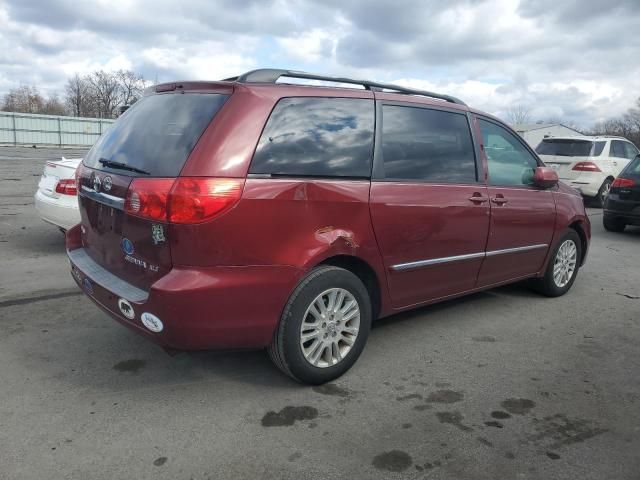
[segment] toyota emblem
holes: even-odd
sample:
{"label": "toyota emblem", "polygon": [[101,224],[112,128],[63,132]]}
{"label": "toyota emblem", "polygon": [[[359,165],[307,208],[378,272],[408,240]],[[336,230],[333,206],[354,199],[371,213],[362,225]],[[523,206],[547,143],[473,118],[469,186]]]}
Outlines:
{"label": "toyota emblem", "polygon": [[97,192],[100,190],[101,184],[102,183],[99,177],[100,176],[94,175],[93,182],[93,189]]}

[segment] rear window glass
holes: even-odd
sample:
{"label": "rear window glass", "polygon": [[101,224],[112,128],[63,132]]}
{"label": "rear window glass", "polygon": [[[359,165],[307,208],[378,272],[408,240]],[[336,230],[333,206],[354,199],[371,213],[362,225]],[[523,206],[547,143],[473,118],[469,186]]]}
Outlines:
{"label": "rear window glass", "polygon": [[[545,139],[540,143],[536,149],[536,152],[541,155],[546,155],[567,156],[571,157],[576,156],[586,156],[599,155],[599,153],[594,153],[596,148],[601,152],[605,142],[594,142],[586,140],[554,139]],[[593,144],[603,144],[596,146]]]}
{"label": "rear window glass", "polygon": [[472,183],[476,181],[476,170],[474,150],[469,125],[465,115],[432,109],[388,105],[384,105],[382,123],[382,147],[385,179],[390,179],[450,183]]}
{"label": "rear window glass", "polygon": [[141,174],[123,169],[115,169],[104,165],[105,161],[120,163],[132,168],[147,172],[150,176],[173,177],[178,175],[191,151],[206,127],[228,97],[229,95],[184,93],[186,94],[157,94],[142,98],[123,114],[98,141],[84,159],[84,164],[93,168],[110,169],[126,175],[136,175]]}
{"label": "rear window glass", "polygon": [[347,177],[370,177],[374,130],[374,104],[372,100],[339,98],[296,97],[281,99],[274,109],[266,125],[257,147],[249,173],[298,176]]}

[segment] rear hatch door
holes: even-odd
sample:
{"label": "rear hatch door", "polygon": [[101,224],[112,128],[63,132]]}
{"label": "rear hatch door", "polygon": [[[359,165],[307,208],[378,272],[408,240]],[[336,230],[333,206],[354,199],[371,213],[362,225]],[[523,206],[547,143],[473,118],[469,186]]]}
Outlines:
{"label": "rear hatch door", "polygon": [[636,215],[640,215],[640,155],[633,159],[619,175],[619,180],[624,179],[628,181],[616,181],[610,190],[609,194],[613,200],[619,200],[617,208],[632,212]]}
{"label": "rear hatch door", "polygon": [[99,140],[85,157],[78,179],[78,189],[83,241],[86,252],[95,262],[122,279],[145,290],[172,268],[169,240],[170,227],[165,221],[151,220],[125,212],[125,200],[130,186],[138,177],[174,179],[178,176],[190,153],[205,129],[229,96],[223,94],[181,91],[149,95],[140,100],[124,113]]}
{"label": "rear hatch door", "polygon": [[593,141],[584,139],[558,138],[546,138],[537,146],[536,151],[546,165],[556,170],[560,178],[564,180],[577,180],[581,174],[581,170],[574,170],[574,167],[580,162],[594,162],[594,157],[600,155],[606,142],[602,141]]}
{"label": "rear hatch door", "polygon": [[554,169],[557,173],[560,179],[567,180],[577,180],[582,172],[578,170],[572,170],[578,162],[586,162],[590,161],[589,156],[574,156],[574,157],[558,155],[540,155],[540,157],[546,165]]}

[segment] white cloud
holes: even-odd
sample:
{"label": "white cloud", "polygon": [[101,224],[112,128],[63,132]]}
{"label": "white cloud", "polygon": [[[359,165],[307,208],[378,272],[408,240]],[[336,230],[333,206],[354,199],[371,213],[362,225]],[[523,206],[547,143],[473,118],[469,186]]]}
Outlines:
{"label": "white cloud", "polygon": [[397,82],[460,97],[470,105],[501,116],[514,104],[526,105],[537,118],[555,117],[585,126],[625,112],[639,95],[640,64],[632,62],[640,48],[640,38],[634,33],[640,20],[639,0],[611,0],[605,5],[598,0],[565,3],[549,0],[450,0],[445,4],[439,0],[218,0],[191,0],[187,6],[171,0],[86,0],[48,0],[46,9],[39,0],[0,0],[0,94],[21,83],[35,84],[45,92],[61,91],[67,78],[76,72],[82,74],[99,69],[133,69],[151,80],[224,78],[254,68],[275,66],[318,71],[324,73]]}

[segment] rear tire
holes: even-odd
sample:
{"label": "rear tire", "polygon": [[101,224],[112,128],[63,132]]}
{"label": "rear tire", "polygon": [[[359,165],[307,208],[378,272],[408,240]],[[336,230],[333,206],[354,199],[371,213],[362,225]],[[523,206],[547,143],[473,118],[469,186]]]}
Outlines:
{"label": "rear tire", "polygon": [[599,190],[597,196],[593,199],[597,207],[602,208],[604,207],[604,204],[612,185],[613,181],[609,178],[606,178]]}
{"label": "rear tire", "polygon": [[621,220],[614,217],[603,216],[603,225],[606,230],[612,232],[621,232],[625,230],[626,224]]}
{"label": "rear tire", "polygon": [[268,352],[275,365],[286,374],[299,382],[316,385],[322,384],[341,376],[355,363],[365,346],[371,325],[372,309],[369,294],[363,282],[352,272],[335,266],[321,266],[312,270],[300,283],[287,302]]}
{"label": "rear tire", "polygon": [[550,258],[544,277],[533,279],[532,284],[533,288],[538,292],[549,297],[557,297],[563,295],[570,289],[574,282],[577,275],[582,257],[582,245],[580,237],[574,230],[570,229],[560,240],[555,247]]}

